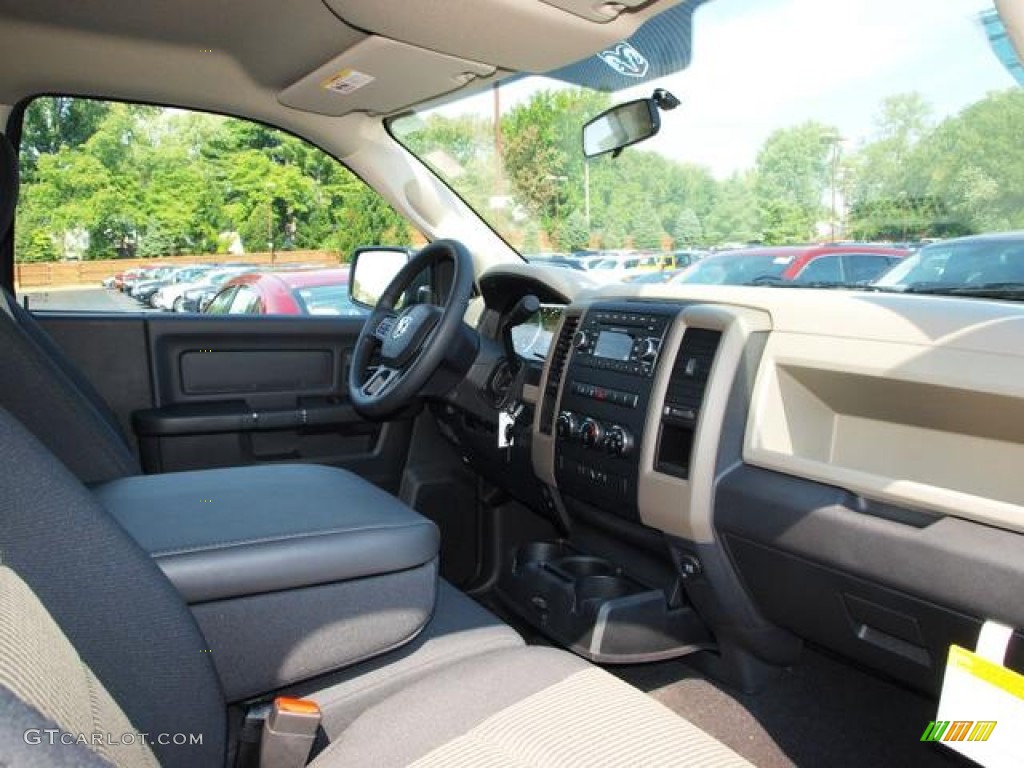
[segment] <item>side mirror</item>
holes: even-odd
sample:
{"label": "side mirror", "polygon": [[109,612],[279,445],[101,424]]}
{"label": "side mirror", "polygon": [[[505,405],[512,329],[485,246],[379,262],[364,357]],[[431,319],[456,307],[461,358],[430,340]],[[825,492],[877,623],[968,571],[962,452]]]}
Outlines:
{"label": "side mirror", "polygon": [[658,103],[654,98],[645,98],[617,105],[594,118],[583,126],[583,151],[585,156],[589,158],[610,152],[619,153],[623,148],[647,139],[657,134],[660,129],[660,119]]}
{"label": "side mirror", "polygon": [[412,255],[412,248],[389,246],[369,246],[355,249],[351,259],[348,285],[350,298],[354,304],[371,309],[375,307],[381,295],[397,274],[408,262]]}

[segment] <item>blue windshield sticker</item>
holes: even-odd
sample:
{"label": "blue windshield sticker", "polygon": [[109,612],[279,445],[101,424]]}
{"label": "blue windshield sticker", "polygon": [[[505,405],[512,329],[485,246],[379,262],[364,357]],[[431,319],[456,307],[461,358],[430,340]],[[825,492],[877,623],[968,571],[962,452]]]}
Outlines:
{"label": "blue windshield sticker", "polygon": [[695,0],[678,4],[645,22],[631,37],[595,54],[562,68],[546,73],[547,77],[606,92],[615,92],[683,70],[689,65],[691,57],[693,12],[707,0]]}

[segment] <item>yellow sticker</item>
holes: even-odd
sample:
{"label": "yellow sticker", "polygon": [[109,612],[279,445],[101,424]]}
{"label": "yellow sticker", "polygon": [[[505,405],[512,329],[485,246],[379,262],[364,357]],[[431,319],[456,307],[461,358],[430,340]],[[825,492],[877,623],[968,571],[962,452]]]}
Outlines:
{"label": "yellow sticker", "polygon": [[1024,676],[1016,672],[980,656],[957,645],[951,645],[947,664],[947,668],[959,668],[971,675],[999,688],[1018,698],[1024,699]]}
{"label": "yellow sticker", "polygon": [[[938,709],[935,719],[925,726],[921,741],[939,743],[970,758],[986,768],[1020,768],[1024,763],[1024,742],[1018,737],[1024,730],[1024,676],[989,658],[952,644],[949,651]],[[1004,644],[995,657],[1000,658],[1005,652]]]}
{"label": "yellow sticker", "polygon": [[369,84],[375,80],[374,76],[352,69],[345,69],[324,80],[321,84],[323,88],[342,95],[347,95]]}

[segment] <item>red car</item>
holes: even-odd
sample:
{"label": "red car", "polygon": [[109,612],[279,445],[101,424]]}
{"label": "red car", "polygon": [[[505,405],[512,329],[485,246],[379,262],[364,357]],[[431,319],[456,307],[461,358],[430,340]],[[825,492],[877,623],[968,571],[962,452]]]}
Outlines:
{"label": "red car", "polygon": [[859,284],[872,281],[911,252],[904,249],[866,245],[843,244],[837,245],[759,247],[725,251],[709,256],[683,271],[670,282],[677,283],[754,285],[787,282],[803,284]]}
{"label": "red car", "polygon": [[348,292],[348,267],[294,271],[250,272],[231,279],[224,285],[203,311],[207,314],[364,316],[367,311],[351,302]]}

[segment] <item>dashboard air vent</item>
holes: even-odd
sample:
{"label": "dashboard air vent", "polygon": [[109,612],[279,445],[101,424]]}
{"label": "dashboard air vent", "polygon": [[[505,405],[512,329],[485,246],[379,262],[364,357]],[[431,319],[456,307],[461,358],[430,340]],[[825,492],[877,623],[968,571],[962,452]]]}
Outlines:
{"label": "dashboard air vent", "polygon": [[[683,411],[692,411],[694,421],[701,406],[710,371],[721,339],[721,332],[689,327],[685,332],[671,374],[665,400],[665,407]],[[669,412],[664,410],[665,415],[678,415]]]}
{"label": "dashboard air vent", "polygon": [[540,429],[545,434],[552,434],[555,415],[555,407],[558,395],[558,391],[564,372],[570,352],[572,338],[576,331],[580,317],[566,315],[561,330],[553,351],[550,370],[543,397]]}
{"label": "dashboard air vent", "polygon": [[721,332],[689,327],[684,333],[671,373],[661,415],[661,431],[655,463],[656,471],[688,479],[698,417],[702,406],[710,372],[721,340]]}

